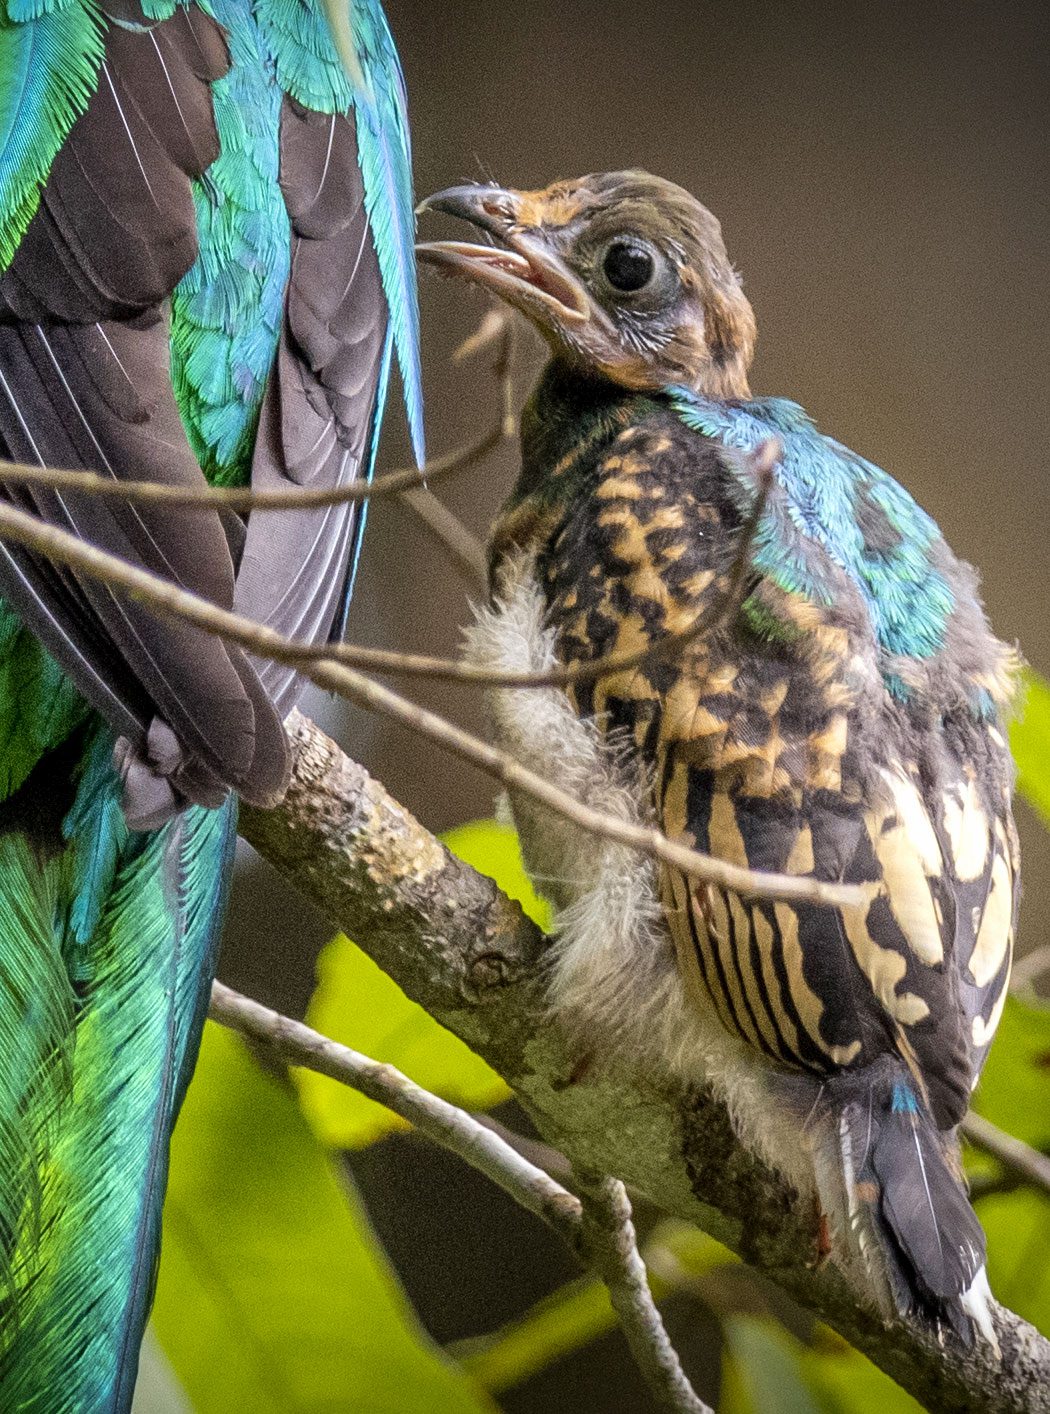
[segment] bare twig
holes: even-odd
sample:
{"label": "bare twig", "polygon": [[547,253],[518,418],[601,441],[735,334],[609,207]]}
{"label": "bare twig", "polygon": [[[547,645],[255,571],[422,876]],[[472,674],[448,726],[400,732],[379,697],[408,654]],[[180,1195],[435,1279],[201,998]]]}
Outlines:
{"label": "bare twig", "polygon": [[692,1391],[669,1340],[648,1285],[644,1262],[639,1254],[626,1190],[616,1179],[587,1179],[583,1202],[520,1153],[490,1126],[412,1082],[393,1066],[373,1060],[217,982],[213,984],[209,1014],[216,1022],[263,1046],[289,1064],[309,1069],[349,1086],[395,1112],[427,1138],[450,1151],[492,1180],[519,1204],[554,1228],[575,1254],[602,1277],[638,1367],[666,1408],[691,1414],[712,1414]]}
{"label": "bare twig", "polygon": [[534,1163],[560,1182],[567,1183],[571,1181],[573,1173],[572,1166],[563,1154],[542,1140],[521,1133],[507,1126],[490,1114],[475,1113],[474,1118],[485,1127],[490,1129],[524,1157]]}
{"label": "bare twig", "polygon": [[444,548],[455,566],[474,592],[483,596],[487,588],[487,561],[483,545],[452,512],[425,486],[405,491],[400,497],[401,502],[417,516]]}
{"label": "bare twig", "polygon": [[489,774],[507,788],[524,793],[587,832],[627,846],[693,877],[748,898],[763,898],[841,906],[860,905],[863,896],[859,889],[806,877],[756,872],[700,853],[667,838],[655,828],[624,821],[598,811],[489,744],[357,672],[336,663],[312,661],[300,645],[269,628],[218,606],[14,507],[0,504],[0,538],[20,543],[51,559],[128,592],[157,610],[182,618],[208,633],[239,644],[256,655],[300,667],[306,678],[365,709],[393,719]]}
{"label": "bare twig", "polygon": [[220,1024],[270,1049],[286,1062],[325,1075],[360,1092],[399,1115],[434,1142],[451,1151],[492,1180],[524,1208],[550,1225],[579,1254],[582,1210],[578,1199],[519,1153],[499,1135],[466,1112],[417,1085],[392,1065],[377,1062],[215,981],[213,985],[209,1015]]}
{"label": "bare twig", "polygon": [[638,1250],[630,1202],[624,1185],[618,1179],[577,1171],[583,1203],[583,1237],[589,1257],[604,1281],[635,1361],[661,1407],[687,1414],[714,1414],[696,1394],[682,1368],[650,1290],[646,1268]]}
{"label": "bare twig", "polygon": [[497,422],[478,439],[428,462],[423,468],[403,468],[342,487],[305,488],[291,486],[286,490],[253,491],[250,487],[173,486],[146,480],[119,480],[86,470],[65,470],[0,460],[0,483],[32,485],[136,503],[157,503],[188,508],[220,508],[241,513],[306,510],[373,500],[424,488],[452,474],[472,468],[504,441],[515,436],[516,424],[511,411],[514,396],[511,375],[513,324],[507,320],[498,331],[490,331],[480,349],[499,338],[494,367],[500,402]]}
{"label": "bare twig", "polygon": [[[235,488],[189,489],[144,482],[117,482],[92,473],[57,471],[0,462],[0,479],[41,483],[57,489],[73,489],[135,501],[163,501],[185,506],[217,505],[238,510],[298,509],[363,500],[396,492],[444,546],[472,588],[483,596],[487,589],[486,555],[478,539],[421,483],[474,464],[497,444],[501,436],[494,430],[476,444],[436,460],[422,472],[408,469],[338,490],[297,490],[255,493]],[[489,687],[534,689],[587,683],[675,656],[703,633],[715,631],[738,605],[748,568],[753,539],[767,497],[772,465],[779,453],[776,442],[770,439],[750,455],[758,492],[755,507],[741,534],[725,592],[681,630],[661,636],[635,651],[611,653],[596,659],[534,672],[498,672],[458,660],[345,643],[327,644],[287,640],[287,652],[300,652],[303,660],[336,662],[363,671]]]}
{"label": "bare twig", "polygon": [[149,481],[117,480],[89,471],[56,469],[0,460],[0,483],[40,485],[50,490],[68,491],[134,503],[158,503],[187,508],[218,508],[242,513],[307,510],[378,499],[429,485],[456,472],[472,468],[506,438],[501,411],[500,422],[475,441],[429,461],[423,468],[405,467],[383,474],[370,481],[357,481],[343,487],[306,488],[290,486],[287,490],[254,491],[249,487],[176,486]]}
{"label": "bare twig", "polygon": [[970,1112],[962,1122],[961,1129],[966,1138],[976,1147],[997,1159],[1005,1169],[1022,1183],[1034,1186],[1050,1194],[1050,1158],[1024,1142],[1006,1133],[976,1112]]}

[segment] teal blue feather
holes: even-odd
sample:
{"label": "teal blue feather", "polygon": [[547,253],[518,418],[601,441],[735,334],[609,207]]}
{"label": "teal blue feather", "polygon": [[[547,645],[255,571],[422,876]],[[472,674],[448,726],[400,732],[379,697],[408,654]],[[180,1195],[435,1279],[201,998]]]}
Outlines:
{"label": "teal blue feather", "polygon": [[279,184],[278,120],[282,90],[315,112],[355,111],[367,207],[388,306],[414,451],[420,463],[424,457],[410,152],[403,82],[393,42],[380,9],[370,2],[351,6],[351,27],[370,90],[367,99],[357,92],[337,56],[323,13],[316,4],[295,0],[214,0],[212,11],[229,33],[232,70],[212,87],[221,155],[195,187],[200,254],[174,294],[172,305],[172,377],[190,443],[211,480],[225,484],[246,480],[263,393],[279,337],[289,265],[289,224]]}
{"label": "teal blue feather", "polygon": [[260,406],[279,337],[290,262],[290,224],[279,184],[279,121],[281,93],[274,80],[274,64],[248,0],[215,0],[211,9],[228,34],[232,69],[211,88],[221,154],[194,188],[200,255],[173,294],[171,327],[172,381],[189,440],[203,469],[213,482],[238,484],[247,481]]}
{"label": "teal blue feather", "polygon": [[360,161],[371,227],[388,304],[414,451],[420,465],[424,457],[418,311],[414,256],[415,221],[412,197],[411,160],[406,97],[399,59],[383,12],[376,0],[355,0],[350,5],[350,32],[365,81],[364,91],[356,87],[336,55],[327,21],[315,0],[257,0],[255,8],[260,28],[267,37],[281,87],[304,106],[322,112],[339,112],[354,108]]}
{"label": "teal blue feather", "polygon": [[[835,441],[822,435],[799,406],[787,400],[773,398],[736,403],[703,398],[690,390],[670,389],[667,394],[686,425],[735,449],[751,452],[766,438],[778,437],[785,450],[774,471],[775,487],[756,539],[754,564],[783,588],[831,604],[836,591],[821,568],[824,558],[811,553],[815,544],[853,581],[868,607],[879,645],[886,655],[928,658],[941,651],[955,600],[951,587],[935,563],[935,554],[943,544],[937,525],[890,475]],[[858,508],[865,499],[882,513],[895,541],[876,550],[866,543]],[[741,472],[739,483],[742,509],[747,510],[756,492],[753,482]],[[887,686],[905,688],[887,664]]]}

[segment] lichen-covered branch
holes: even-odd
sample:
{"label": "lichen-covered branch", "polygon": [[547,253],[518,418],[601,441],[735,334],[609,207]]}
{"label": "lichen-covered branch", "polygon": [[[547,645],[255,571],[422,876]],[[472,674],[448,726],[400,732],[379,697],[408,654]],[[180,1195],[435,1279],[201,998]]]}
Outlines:
{"label": "lichen-covered branch", "polygon": [[996,1311],[1002,1363],[984,1346],[963,1352],[900,1322],[887,1329],[876,1315],[861,1308],[833,1267],[810,1264],[817,1245],[815,1213],[737,1142],[723,1106],[704,1094],[687,1094],[671,1083],[633,1073],[625,1061],[606,1060],[583,1067],[543,1005],[544,937],[492,883],[458,861],[374,780],[307,719],[295,713],[288,724],[296,758],[288,796],[276,811],[243,810],[241,831],[257,850],[359,944],[417,1001],[488,1060],[516,1090],[543,1136],[582,1169],[616,1175],[669,1212],[696,1222],[824,1319],[931,1409],[979,1414],[1050,1414],[1050,1343],[1012,1313]]}

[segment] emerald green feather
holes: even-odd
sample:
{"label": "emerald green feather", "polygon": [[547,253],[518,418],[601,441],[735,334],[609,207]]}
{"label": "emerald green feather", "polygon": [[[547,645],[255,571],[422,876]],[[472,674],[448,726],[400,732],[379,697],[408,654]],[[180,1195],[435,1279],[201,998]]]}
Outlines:
{"label": "emerald green feather", "polygon": [[[71,1030],[74,996],[63,962],[54,924],[60,894],[60,863],[44,864],[21,833],[0,833],[0,898],[4,903],[3,957],[0,986],[0,1152],[0,1312],[5,1325],[18,1317],[19,1270],[23,1272],[40,1228],[42,1201],[39,1173],[62,1101],[69,1094],[68,1042]],[[0,1402],[0,1408],[15,1408],[13,1404]]]}
{"label": "emerald green feather", "polygon": [[[16,1316],[0,1361],[0,1407],[51,1414],[127,1408],[133,1390],[139,1337],[151,1300],[170,1131],[193,1067],[210,984],[235,834],[236,809],[231,799],[221,810],[190,809],[151,836],[122,831],[116,855],[98,843],[119,810],[119,781],[110,767],[107,781],[97,769],[113,745],[103,730],[89,752],[76,803],[67,820],[66,875],[83,883],[97,870],[98,914],[86,949],[72,915],[51,930],[50,955],[60,934],[77,977],[71,1094],[47,1112],[47,1142],[35,1206],[22,1199],[20,1220],[23,1243],[14,1271]],[[45,944],[38,910],[35,945]]]}
{"label": "emerald green feather", "polygon": [[40,192],[55,156],[77,117],[83,112],[96,86],[103,52],[102,24],[97,7],[89,0],[9,0],[0,9],[0,271],[7,268],[39,203]]}
{"label": "emerald green feather", "polygon": [[11,610],[0,600],[0,803],[21,786],[43,754],[66,739],[88,717],[89,709],[70,681]]}
{"label": "emerald green feather", "polygon": [[281,92],[274,80],[274,67],[247,0],[215,0],[212,10],[229,35],[231,70],[211,87],[221,154],[194,187],[200,256],[177,287],[172,300],[171,344],[173,388],[190,443],[209,481],[220,484],[244,484],[248,479],[259,411],[279,338],[290,262],[290,224],[279,183],[279,124]]}

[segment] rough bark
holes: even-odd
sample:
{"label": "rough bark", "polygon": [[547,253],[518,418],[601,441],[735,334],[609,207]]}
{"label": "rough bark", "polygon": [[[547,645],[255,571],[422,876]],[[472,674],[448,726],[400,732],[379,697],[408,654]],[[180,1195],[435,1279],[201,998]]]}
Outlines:
{"label": "rough bark", "polygon": [[1003,1307],[996,1312],[1002,1362],[984,1345],[967,1352],[901,1322],[888,1327],[860,1306],[834,1267],[810,1265],[817,1248],[816,1214],[736,1140],[724,1108],[709,1097],[605,1061],[583,1068],[543,1006],[544,935],[488,880],[458,861],[373,779],[298,712],[288,722],[296,762],[284,803],[273,811],[243,809],[241,832],[260,853],[375,959],[413,999],[482,1055],[514,1088],[544,1136],[581,1169],[616,1175],[670,1213],[694,1221],[820,1316],[931,1410],[978,1414],[1050,1414],[1050,1342]]}

